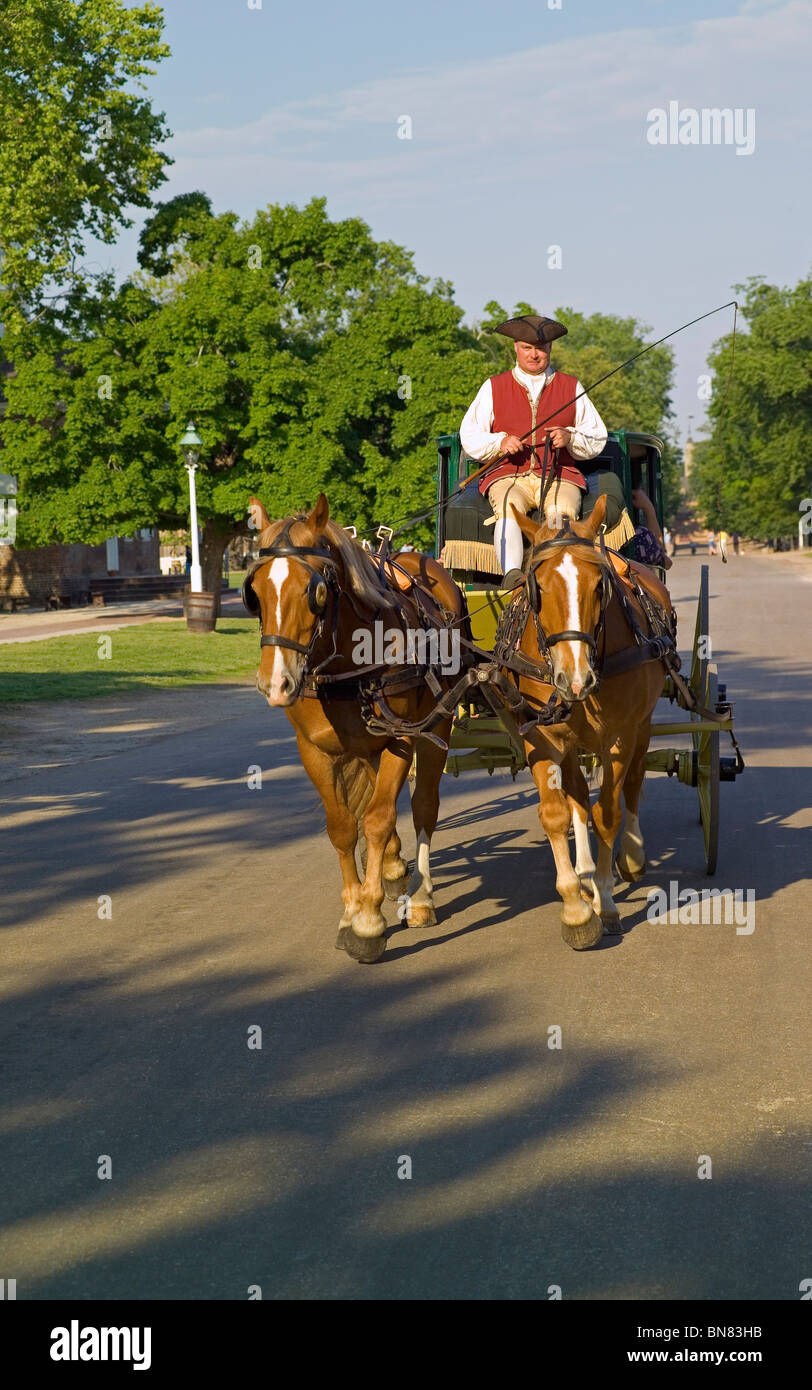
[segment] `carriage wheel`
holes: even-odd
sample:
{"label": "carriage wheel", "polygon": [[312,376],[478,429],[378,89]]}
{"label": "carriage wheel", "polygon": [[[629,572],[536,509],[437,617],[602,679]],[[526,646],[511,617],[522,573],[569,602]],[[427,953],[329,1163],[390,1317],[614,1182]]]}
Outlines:
{"label": "carriage wheel", "polygon": [[[716,870],[718,843],[720,807],[719,800],[720,774],[720,733],[716,731],[699,733],[692,735],[697,765],[697,784],[700,818],[703,830],[707,874],[713,874]],[[715,709],[718,698],[718,682],[716,664],[706,663],[706,682],[699,687],[701,702],[710,709]]]}

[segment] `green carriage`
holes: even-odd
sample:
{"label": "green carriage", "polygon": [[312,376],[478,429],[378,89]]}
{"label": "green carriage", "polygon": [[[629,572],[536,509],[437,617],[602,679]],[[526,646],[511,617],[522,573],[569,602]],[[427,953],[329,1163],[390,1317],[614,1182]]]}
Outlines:
{"label": "green carriage", "polygon": [[[725,687],[719,684],[716,666],[710,660],[708,566],[702,567],[688,683],[695,698],[693,706],[678,682],[668,676],[662,696],[677,704],[680,717],[655,719],[646,770],[662,772],[697,790],[707,873],[715,873],[718,847],[720,781],[733,781],[744,765],[733,735],[733,718]],[[480,466],[463,453],[458,434],[438,438],[436,552],[467,593],[473,640],[479,649],[492,652],[499,618],[514,596],[498,587],[499,568],[487,524],[491,511],[473,483],[466,488],[465,479]],[[601,492],[607,495],[612,512],[607,511],[607,523],[614,547],[630,555],[632,533],[622,515],[635,516],[631,491],[641,487],[653,501],[661,526],[663,517],[661,462],[663,444],[656,436],[634,431],[610,431],[603,454],[582,467],[590,489],[584,504],[585,514]],[[526,766],[524,742],[510,713],[477,693],[456,712],[446,770],[454,777],[467,770],[509,769],[514,777]],[[735,755],[721,757],[720,734],[730,733]],[[686,747],[662,746],[662,740],[686,736]],[[592,772],[591,760],[584,758],[584,771]]]}

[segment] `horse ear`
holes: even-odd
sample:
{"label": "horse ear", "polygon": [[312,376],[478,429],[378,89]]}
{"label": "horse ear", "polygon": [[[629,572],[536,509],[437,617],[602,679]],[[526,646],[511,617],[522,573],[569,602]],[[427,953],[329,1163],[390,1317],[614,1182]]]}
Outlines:
{"label": "horse ear", "polygon": [[249,508],[251,520],[253,524],[252,528],[259,533],[270,527],[271,521],[263,504],[257,498],[252,496],[250,500]]}
{"label": "horse ear", "polygon": [[316,535],[322,533],[329,519],[329,505],[325,494],[321,492],[313,509],[310,513],[307,519],[308,523],[312,528]]}
{"label": "horse ear", "polygon": [[605,494],[601,494],[597,499],[590,515],[587,519],[585,523],[593,537],[597,535],[601,527],[605,522],[606,514],[607,498]]}
{"label": "horse ear", "polygon": [[517,523],[524,534],[532,541],[533,541],[540,528],[538,523],[534,521],[525,514],[521,512],[511,503],[510,508]]}

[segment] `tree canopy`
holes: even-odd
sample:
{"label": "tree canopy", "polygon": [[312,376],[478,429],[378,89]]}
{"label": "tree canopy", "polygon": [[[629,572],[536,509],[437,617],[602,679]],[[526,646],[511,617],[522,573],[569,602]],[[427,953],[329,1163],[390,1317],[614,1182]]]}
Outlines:
{"label": "tree canopy", "polygon": [[[361,219],[329,220],[324,198],[303,207],[270,205],[242,224],[233,213],[213,214],[207,195],[196,191],[158,205],[141,233],[140,268],[121,286],[104,277],[93,287],[77,287],[59,306],[16,328],[6,347],[17,371],[7,385],[8,409],[2,428],[5,467],[19,478],[18,544],[29,547],[58,540],[92,542],[152,525],[173,529],[187,525],[188,490],[178,443],[191,416],[203,441],[196,486],[203,537],[204,583],[213,587],[227,539],[247,531],[249,495],[257,492],[273,516],[297,511],[324,489],[338,521],[364,529],[401,520],[433,506],[435,436],[455,430],[483,379],[514,361],[511,343],[491,330],[506,313],[493,303],[483,326],[466,330],[450,284],[416,274],[410,252],[390,242],[376,242]],[[670,354],[660,347],[611,382],[596,402],[609,425],[660,431],[669,418]],[[561,309],[573,339],[556,345],[556,362],[586,383],[644,345],[637,322]],[[409,536],[415,544],[431,545],[431,521]]]}
{"label": "tree canopy", "polygon": [[130,6],[118,0],[6,0],[0,11],[0,131],[2,135],[2,163],[0,167],[0,308],[6,322],[36,312],[47,281],[62,285],[88,233],[110,243],[119,225],[128,225],[127,207],[149,207],[151,192],[162,182],[168,157],[157,148],[168,134],[162,115],[156,114],[140,91],[142,80],[169,51],[161,39],[163,18],[160,6],[148,3]]}
{"label": "tree canopy", "polygon": [[709,408],[710,437],[697,446],[692,479],[699,506],[710,525],[762,539],[794,535],[797,531],[800,503],[812,493],[812,465],[808,445],[812,424],[812,280],[805,278],[792,288],[779,288],[756,276],[736,288],[746,331],[736,332],[735,351],[731,334],[716,342],[709,363],[714,374]]}

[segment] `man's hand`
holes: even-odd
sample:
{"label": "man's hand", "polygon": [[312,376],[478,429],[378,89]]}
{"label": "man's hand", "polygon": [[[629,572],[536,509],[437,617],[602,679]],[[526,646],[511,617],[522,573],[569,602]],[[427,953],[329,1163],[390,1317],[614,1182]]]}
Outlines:
{"label": "man's hand", "polygon": [[546,434],[552,446],[557,449],[568,448],[570,440],[570,429],[566,427],[555,427],[546,431]]}
{"label": "man's hand", "polygon": [[506,434],[501,442],[500,449],[503,454],[513,455],[523,450],[525,446],[516,435]]}

